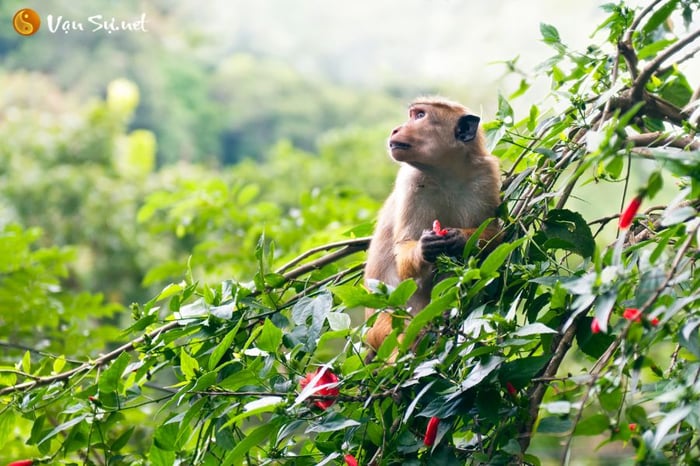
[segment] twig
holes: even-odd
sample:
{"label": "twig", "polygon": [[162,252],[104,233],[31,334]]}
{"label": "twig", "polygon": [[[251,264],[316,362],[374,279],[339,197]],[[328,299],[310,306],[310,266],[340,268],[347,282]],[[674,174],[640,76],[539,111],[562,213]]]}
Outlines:
{"label": "twig", "polygon": [[[320,268],[336,261],[342,258],[366,249],[369,245],[370,237],[353,240],[341,249],[326,255],[283,274],[284,278],[287,280],[292,280],[309,272]],[[297,258],[290,262],[290,264],[297,263],[301,260]],[[284,265],[281,270],[288,266]]]}
{"label": "twig", "polygon": [[700,29],[693,32],[666,49],[647,65],[635,79],[631,89],[631,93],[632,99],[637,101],[642,100],[645,86],[652,76],[664,62],[677,52],[700,37]]}
{"label": "twig", "polygon": [[19,384],[0,389],[0,396],[9,394],[34,388],[38,386],[43,386],[62,381],[67,380],[74,375],[82,372],[86,372],[110,362],[119,357],[122,353],[133,350],[137,346],[147,340],[151,340],[163,333],[173,329],[182,324],[178,321],[172,321],[156,329],[149,333],[135,339],[92,361],[84,363],[80,366],[65,372],[60,373],[52,376],[40,377],[33,381]]}
{"label": "twig", "polygon": [[575,337],[576,331],[576,321],[573,321],[561,337],[559,341],[553,343],[552,347],[555,348],[553,355],[543,373],[537,379],[539,380],[528,393],[528,397],[530,401],[526,421],[520,429],[519,438],[519,442],[522,452],[526,451],[529,446],[532,436],[532,430],[537,419],[540,407],[546,391],[548,380],[554,378]]}
{"label": "twig", "polygon": [[282,274],[287,270],[298,263],[316,253],[344,247],[351,247],[362,246],[366,248],[370,238],[367,237],[366,237],[349,240],[322,245],[311,249],[296,257],[276,270],[276,273]]}
{"label": "twig", "polygon": [[689,136],[671,135],[661,132],[652,132],[627,136],[627,140],[636,147],[673,147],[681,149],[697,150],[700,149],[700,141],[693,137]]}

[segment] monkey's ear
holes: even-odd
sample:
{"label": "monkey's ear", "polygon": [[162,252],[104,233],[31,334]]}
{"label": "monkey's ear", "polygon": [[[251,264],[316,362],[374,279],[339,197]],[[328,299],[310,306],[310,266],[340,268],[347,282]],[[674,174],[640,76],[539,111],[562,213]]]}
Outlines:
{"label": "monkey's ear", "polygon": [[459,119],[456,125],[455,130],[455,138],[460,141],[465,142],[469,142],[475,138],[478,127],[480,120],[479,116],[471,115],[462,115]]}

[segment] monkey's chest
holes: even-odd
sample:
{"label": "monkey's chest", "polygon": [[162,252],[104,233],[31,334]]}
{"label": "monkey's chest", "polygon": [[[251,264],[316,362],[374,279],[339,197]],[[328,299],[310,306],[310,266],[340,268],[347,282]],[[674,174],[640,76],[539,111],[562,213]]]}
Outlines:
{"label": "monkey's chest", "polygon": [[423,231],[431,229],[434,220],[439,220],[443,227],[466,228],[476,227],[486,218],[480,213],[481,209],[473,194],[462,190],[455,192],[444,192],[437,190],[418,191],[412,196],[405,199],[397,213],[410,220],[407,222],[413,238],[419,238]]}

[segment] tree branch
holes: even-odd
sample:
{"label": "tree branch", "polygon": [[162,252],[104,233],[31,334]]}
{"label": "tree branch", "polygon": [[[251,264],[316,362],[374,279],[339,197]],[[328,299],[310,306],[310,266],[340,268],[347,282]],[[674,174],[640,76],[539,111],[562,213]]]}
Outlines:
{"label": "tree branch", "polygon": [[[309,272],[320,268],[349,255],[365,250],[369,245],[371,237],[365,237],[342,243],[333,243],[334,247],[345,244],[343,248],[332,253],[326,255],[283,274],[285,280],[292,280]],[[301,261],[305,257],[309,256],[305,253],[284,266],[280,270],[284,270],[291,264],[295,264]],[[314,252],[330,249],[330,245],[320,247]]]}
{"label": "tree branch", "polygon": [[626,139],[637,147],[673,147],[681,149],[685,149],[696,150],[700,149],[700,141],[690,136],[675,136],[660,132],[651,132],[642,134],[630,135]]}
{"label": "tree branch", "polygon": [[343,247],[359,247],[366,248],[369,242],[370,237],[363,237],[339,242],[331,243],[319,246],[306,251],[289,262],[277,269],[275,273],[282,274],[293,266],[316,253]]}
{"label": "tree branch", "polygon": [[532,430],[539,414],[539,410],[547,388],[548,381],[554,379],[558,370],[572,343],[576,333],[576,321],[573,321],[558,341],[553,342],[554,353],[543,373],[537,377],[537,381],[533,387],[528,391],[529,404],[528,415],[519,433],[519,443],[522,451],[525,452],[529,446],[533,434]]}
{"label": "tree branch", "polygon": [[122,353],[133,350],[137,346],[147,340],[152,340],[161,334],[179,326],[182,323],[178,321],[172,321],[156,329],[149,333],[135,339],[96,359],[93,361],[87,362],[71,370],[54,375],[45,377],[39,377],[35,380],[7,387],[0,389],[0,396],[9,394],[34,388],[38,386],[43,386],[58,382],[64,381],[77,374],[88,371],[106,364],[119,357]]}
{"label": "tree branch", "polygon": [[631,95],[633,99],[637,101],[642,100],[645,86],[652,76],[666,60],[689,44],[696,40],[700,35],[700,29],[685,37],[666,49],[647,65],[635,79],[631,89],[632,90]]}

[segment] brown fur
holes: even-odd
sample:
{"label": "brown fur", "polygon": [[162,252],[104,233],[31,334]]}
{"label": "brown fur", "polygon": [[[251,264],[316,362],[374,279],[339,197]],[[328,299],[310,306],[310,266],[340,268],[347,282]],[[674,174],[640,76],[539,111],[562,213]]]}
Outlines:
{"label": "brown fur", "polygon": [[[451,232],[452,250],[459,247],[486,219],[494,217],[500,201],[500,176],[498,159],[486,151],[484,134],[480,125],[471,141],[463,142],[455,137],[455,127],[461,116],[474,114],[461,104],[440,98],[419,98],[409,106],[409,120],[393,130],[389,140],[390,154],[400,165],[394,188],[380,212],[376,229],[369,248],[364,280],[375,279],[394,287],[406,278],[413,278],[419,287],[408,304],[413,315],[428,305],[433,284],[435,269],[432,254],[426,261],[426,250],[432,244],[433,252],[442,239],[430,231],[433,222],[436,218]],[[391,313],[382,312],[366,335],[366,343],[376,351],[392,330]],[[481,239],[489,240],[497,234],[495,225],[488,228]],[[370,318],[376,311],[367,308],[365,318]]]}

